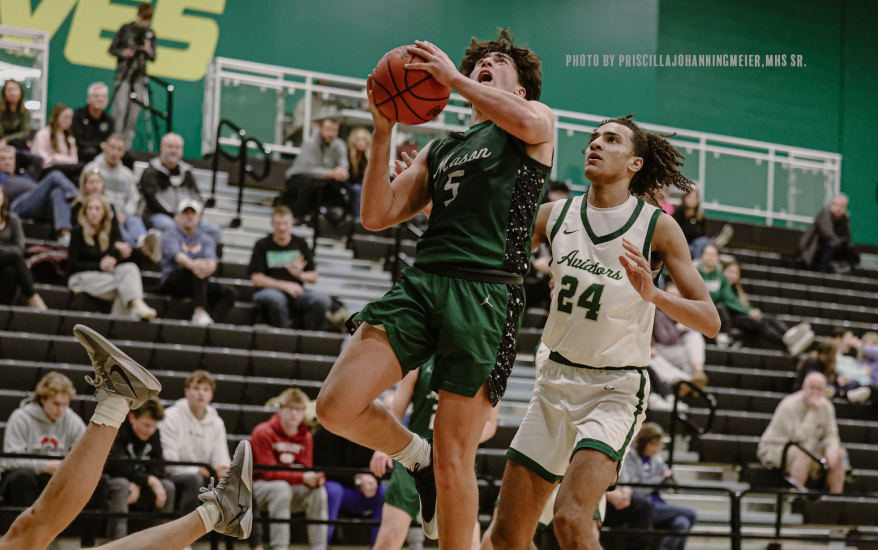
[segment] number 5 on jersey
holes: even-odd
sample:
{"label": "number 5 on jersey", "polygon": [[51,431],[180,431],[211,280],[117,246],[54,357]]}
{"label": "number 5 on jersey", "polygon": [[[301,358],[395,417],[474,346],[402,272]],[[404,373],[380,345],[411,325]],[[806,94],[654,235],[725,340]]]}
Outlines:
{"label": "number 5 on jersey", "polygon": [[465,170],[458,170],[449,174],[447,181],[444,187],[444,190],[452,190],[452,198],[444,202],[444,205],[447,206],[457,197],[458,193],[458,187],[460,183],[454,181],[454,178],[463,177]]}
{"label": "number 5 on jersey", "polygon": [[[586,310],[585,315],[585,319],[597,322],[601,306],[601,297],[605,285],[594,283],[584,290],[575,305]],[[561,289],[558,293],[558,297],[557,308],[560,313],[572,314],[573,306],[573,298],[577,290],[580,281],[575,277],[566,274],[561,280]]]}

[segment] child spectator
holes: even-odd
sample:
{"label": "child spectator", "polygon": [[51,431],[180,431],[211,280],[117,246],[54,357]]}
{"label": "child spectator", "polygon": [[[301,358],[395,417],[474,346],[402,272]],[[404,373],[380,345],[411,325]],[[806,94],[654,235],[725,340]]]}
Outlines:
{"label": "child spectator", "polygon": [[[165,411],[165,419],[158,424],[162,449],[166,462],[197,462],[211,465],[216,473],[217,479],[221,479],[229,467],[231,460],[228,449],[226,428],[216,409],[210,406],[216,387],[216,382],[209,372],[197,369],[186,379],[183,399],[179,400]],[[205,467],[193,466],[168,466],[168,472],[176,490],[177,502],[175,508],[181,514],[188,514],[199,506],[198,489],[208,483],[211,474]]]}
{"label": "child spectator", "polygon": [[[165,468],[163,464],[139,464],[135,462],[120,462],[109,460],[104,471],[110,478],[108,484],[108,513],[128,513],[131,508],[140,511],[150,511],[159,510],[163,513],[171,513],[175,499],[175,490],[173,482],[165,477]],[[164,460],[157,423],[164,419],[164,408],[156,398],[151,398],[138,409],[129,412],[127,421],[122,424],[109,454],[110,459],[127,459],[139,461]],[[127,517],[108,517],[110,538],[115,541],[128,535]]]}
{"label": "child spectator", "polygon": [[77,147],[71,128],[73,120],[73,109],[62,103],[58,103],[52,110],[48,125],[42,128],[35,134],[31,150],[32,154],[39,156],[43,159],[43,175],[47,174],[50,169],[63,167],[66,176],[72,179],[80,173],[82,167],[79,163]]}
{"label": "child spectator", "polygon": [[[658,423],[648,422],[643,425],[625,459],[620,479],[624,483],[652,484],[656,485],[672,481],[673,473],[658,454],[662,450],[664,433]],[[653,526],[658,529],[668,529],[680,533],[689,533],[698,519],[695,510],[667,504],[656,490],[647,488],[633,488],[634,494],[651,500],[653,511]],[[665,537],[658,546],[659,550],[684,550],[686,541],[685,537]]]}
{"label": "child spectator", "polygon": [[[314,442],[304,418],[309,399],[299,388],[288,388],[277,399],[279,410],[271,419],[256,426],[252,432],[251,441],[254,464],[266,466],[313,466],[313,456]],[[253,474],[253,496],[255,509],[268,512],[270,519],[289,519],[292,511],[305,512],[307,519],[327,521],[328,517],[327,492],[324,487],[325,474],[313,471],[301,472],[286,470],[255,470]],[[290,528],[288,523],[271,523],[270,530],[271,550],[288,550],[290,541]],[[327,524],[309,524],[308,529],[309,546],[313,550],[325,550],[327,546]],[[254,521],[250,540],[251,548],[262,550],[262,524]]]}

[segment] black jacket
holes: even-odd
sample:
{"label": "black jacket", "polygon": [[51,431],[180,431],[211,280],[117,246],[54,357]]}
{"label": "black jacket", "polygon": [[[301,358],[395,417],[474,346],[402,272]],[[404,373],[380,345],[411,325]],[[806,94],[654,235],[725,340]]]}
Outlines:
{"label": "black jacket", "polygon": [[[314,435],[314,467],[343,467],[368,469],[374,451],[333,434],[324,428],[320,428]],[[355,480],[355,474],[333,475],[327,473],[326,479],[338,482],[347,488],[354,490],[358,489]]]}
{"label": "black jacket", "polygon": [[153,214],[160,213],[173,217],[176,213],[180,202],[185,198],[191,198],[203,204],[191,166],[183,161],[178,163],[179,174],[172,176],[182,178],[180,185],[174,186],[171,182],[172,175],[170,170],[162,164],[160,158],[156,157],[152,159],[142,175],[139,185],[143,200],[143,217],[145,221]]}
{"label": "black jacket", "polygon": [[[164,460],[159,429],[146,441],[139,439],[127,419],[120,428],[109,455],[110,458],[131,458],[141,460]],[[160,479],[165,477],[163,464],[143,464],[108,461],[105,469],[106,473],[113,477],[123,477],[143,488],[148,486],[147,480],[150,475]]]}
{"label": "black jacket", "polygon": [[74,111],[72,126],[72,132],[76,141],[79,161],[83,163],[88,163],[101,153],[100,144],[108,138],[114,132],[114,122],[112,117],[104,110],[98,119],[94,119],[90,116],[88,105]]}
{"label": "black jacket", "polygon": [[[109,53],[118,59],[115,77],[117,83],[121,80],[143,78],[146,73],[146,61],[156,61],[156,39],[155,32],[149,27],[140,27],[133,22],[122,26],[116,34],[109,49]],[[152,55],[138,49],[147,42],[151,45]],[[125,49],[135,50],[135,55],[127,59],[122,56]]]}
{"label": "black jacket", "polygon": [[123,260],[118,250],[113,244],[117,242],[124,242],[118,230],[118,225],[111,226],[108,249],[101,251],[98,237],[94,238],[94,245],[90,245],[84,240],[82,227],[77,225],[71,231],[71,240],[68,250],[68,276],[79,272],[88,271],[100,271],[100,260],[107,255],[114,257],[118,264],[132,259]]}

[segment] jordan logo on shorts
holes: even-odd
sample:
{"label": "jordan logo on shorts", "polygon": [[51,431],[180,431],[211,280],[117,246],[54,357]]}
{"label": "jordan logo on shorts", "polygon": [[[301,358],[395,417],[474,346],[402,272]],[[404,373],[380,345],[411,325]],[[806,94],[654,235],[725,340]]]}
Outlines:
{"label": "jordan logo on shorts", "polygon": [[488,305],[489,307],[493,307],[492,304],[491,305],[489,301],[490,297],[491,296],[486,297],[480,305]]}

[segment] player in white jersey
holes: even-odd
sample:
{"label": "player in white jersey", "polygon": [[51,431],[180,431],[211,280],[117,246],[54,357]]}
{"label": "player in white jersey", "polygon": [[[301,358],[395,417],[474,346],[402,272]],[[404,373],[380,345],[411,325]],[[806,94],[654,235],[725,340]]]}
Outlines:
{"label": "player in white jersey", "polygon": [[[615,481],[622,458],[643,420],[649,389],[645,368],[649,365],[651,336],[655,307],[659,307],[676,321],[712,337],[719,331],[720,320],[702,279],[693,266],[685,238],[676,221],[642,199],[655,203],[655,194],[666,184],[689,190],[693,184],[678,171],[680,153],[661,136],[645,133],[628,117],[604,121],[591,136],[583,172],[591,183],[588,195],[548,204],[539,209],[533,246],[548,242],[552,247],[555,294],[542,341],[552,350],[539,378],[527,413],[510,447],[492,542],[497,550],[530,548],[543,506],[562,478],[554,507],[554,530],[562,549],[583,547],[596,550],[601,547],[590,521],[602,495]],[[653,272],[664,263],[682,296],[673,296],[653,286]]]}

